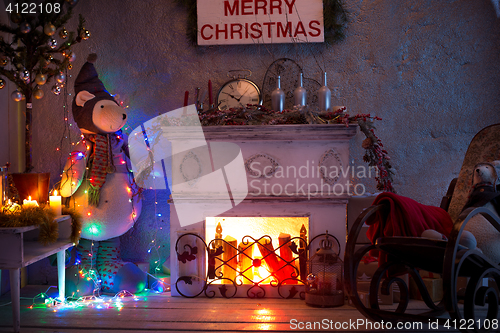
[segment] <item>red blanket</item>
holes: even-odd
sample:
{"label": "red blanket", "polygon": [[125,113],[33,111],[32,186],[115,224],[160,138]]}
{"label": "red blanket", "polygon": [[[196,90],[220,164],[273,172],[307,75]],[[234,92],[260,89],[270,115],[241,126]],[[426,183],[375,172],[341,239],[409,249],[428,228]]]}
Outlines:
{"label": "red blanket", "polygon": [[[383,221],[382,212],[378,212],[365,223],[370,226],[367,232],[368,239],[373,243],[377,238],[382,237],[399,236],[420,237],[423,231],[430,229],[435,230],[449,237],[453,224],[451,218],[447,212],[439,207],[423,205],[409,198],[401,196],[388,192],[384,192],[377,196],[372,205],[383,204],[388,204],[390,208],[387,218],[384,225],[382,225]],[[379,264],[385,262],[385,258],[379,258]]]}

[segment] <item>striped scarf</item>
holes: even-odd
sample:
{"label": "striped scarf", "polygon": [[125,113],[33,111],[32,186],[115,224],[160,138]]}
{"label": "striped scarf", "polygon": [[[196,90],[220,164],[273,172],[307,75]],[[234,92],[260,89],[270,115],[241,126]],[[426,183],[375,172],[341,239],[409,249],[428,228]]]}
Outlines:
{"label": "striped scarf", "polygon": [[90,185],[88,191],[88,201],[89,205],[96,206],[99,204],[100,196],[100,190],[104,184],[106,179],[108,165],[112,165],[112,161],[109,161],[109,155],[108,153],[110,148],[108,144],[108,136],[96,134],[97,135],[89,135],[88,138],[93,144],[93,151],[90,158],[90,166],[89,177]]}

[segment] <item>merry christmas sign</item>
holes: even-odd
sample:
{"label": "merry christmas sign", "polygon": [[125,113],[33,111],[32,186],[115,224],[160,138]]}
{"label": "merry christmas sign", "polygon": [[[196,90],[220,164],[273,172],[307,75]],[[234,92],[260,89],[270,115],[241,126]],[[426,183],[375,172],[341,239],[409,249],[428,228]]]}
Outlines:
{"label": "merry christmas sign", "polygon": [[268,43],[324,42],[323,11],[323,0],[197,0],[198,26],[198,45],[249,44]]}

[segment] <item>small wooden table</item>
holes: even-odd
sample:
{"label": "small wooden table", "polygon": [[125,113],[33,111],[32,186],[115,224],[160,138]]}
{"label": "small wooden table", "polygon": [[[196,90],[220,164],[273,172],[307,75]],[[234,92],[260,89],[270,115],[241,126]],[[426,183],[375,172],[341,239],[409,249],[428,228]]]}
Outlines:
{"label": "small wooden table", "polygon": [[15,332],[19,332],[20,328],[20,269],[56,253],[57,253],[58,281],[59,299],[63,300],[65,296],[65,250],[74,245],[70,240],[71,230],[71,218],[68,214],[55,218],[59,225],[59,235],[56,242],[45,246],[38,241],[39,230],[38,226],[34,226],[5,228],[0,228],[0,269],[9,269],[12,305],[13,311],[13,323]]}

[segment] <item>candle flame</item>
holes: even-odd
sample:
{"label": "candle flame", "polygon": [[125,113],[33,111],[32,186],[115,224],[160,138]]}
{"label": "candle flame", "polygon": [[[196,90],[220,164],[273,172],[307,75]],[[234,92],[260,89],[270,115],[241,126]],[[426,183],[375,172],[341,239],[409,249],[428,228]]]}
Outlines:
{"label": "candle flame", "polygon": [[54,196],[57,196],[58,193],[56,189],[55,189],[53,193]]}

